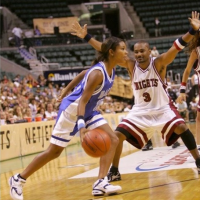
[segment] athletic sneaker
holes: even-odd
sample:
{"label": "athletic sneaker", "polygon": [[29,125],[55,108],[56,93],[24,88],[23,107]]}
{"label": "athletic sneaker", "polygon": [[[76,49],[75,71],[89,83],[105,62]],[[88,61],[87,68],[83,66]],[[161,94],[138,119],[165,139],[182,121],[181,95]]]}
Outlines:
{"label": "athletic sneaker", "polygon": [[23,200],[23,192],[22,192],[24,184],[26,183],[26,180],[22,179],[17,176],[20,174],[17,174],[15,175],[11,177],[10,177],[9,181],[10,189],[10,195],[13,200]]}
{"label": "athletic sneaker", "polygon": [[200,175],[200,158],[198,158],[195,162],[197,167],[198,172]]}
{"label": "athletic sneaker", "polygon": [[121,189],[121,186],[115,186],[108,183],[107,177],[103,178],[105,179],[98,179],[93,185],[92,195],[95,196],[100,196],[105,194],[109,195],[110,194],[114,194],[120,191],[121,191],[122,187]]}
{"label": "athletic sneaker", "polygon": [[119,172],[120,171],[114,172],[110,172],[112,171],[108,172],[107,176],[108,182],[118,181],[121,180],[121,176]]}
{"label": "athletic sneaker", "polygon": [[175,142],[172,146],[172,148],[176,148],[181,145],[180,144],[179,142]]}
{"label": "athletic sneaker", "polygon": [[153,146],[151,142],[148,142],[142,149],[142,151],[146,151],[153,150]]}

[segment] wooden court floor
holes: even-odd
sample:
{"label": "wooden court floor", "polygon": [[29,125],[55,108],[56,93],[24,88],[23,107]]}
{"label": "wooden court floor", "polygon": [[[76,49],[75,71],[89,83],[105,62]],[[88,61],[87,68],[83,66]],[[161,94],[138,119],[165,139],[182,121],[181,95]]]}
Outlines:
{"label": "wooden court floor", "polygon": [[[95,197],[91,196],[92,184],[96,181],[96,177],[69,179],[69,178],[95,168],[99,166],[99,160],[88,156],[84,153],[79,142],[79,144],[69,146],[66,149],[58,159],[52,161],[45,166],[30,177],[24,187],[24,200],[90,200],[94,199],[103,200],[200,200],[200,175],[198,175],[195,167],[193,168],[180,169],[157,171],[141,173],[122,174],[122,180],[112,184],[121,186],[122,190],[119,194],[111,196]],[[14,159],[0,163],[1,165],[1,200],[11,200],[9,193],[8,178],[15,173],[20,173],[36,155],[31,155],[19,159]],[[124,157],[138,151],[133,147],[125,142],[122,157]],[[155,134],[152,140],[155,147],[161,147],[165,145],[159,135]],[[189,124],[190,128],[195,136],[195,124]],[[131,160],[130,162],[135,162]]]}

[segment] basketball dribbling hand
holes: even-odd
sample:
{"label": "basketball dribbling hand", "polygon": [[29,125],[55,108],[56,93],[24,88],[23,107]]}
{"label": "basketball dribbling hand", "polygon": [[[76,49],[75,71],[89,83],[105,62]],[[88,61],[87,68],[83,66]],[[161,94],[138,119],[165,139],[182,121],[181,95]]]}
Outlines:
{"label": "basketball dribbling hand", "polygon": [[193,11],[192,14],[192,18],[188,18],[192,27],[194,30],[198,30],[200,27],[199,13],[197,11]]}
{"label": "basketball dribbling hand", "polygon": [[78,38],[82,38],[82,39],[86,36],[87,32],[87,24],[85,24],[82,28],[78,22],[74,22],[76,23],[72,24],[72,31],[74,31],[70,34],[80,37]]}
{"label": "basketball dribbling hand", "polygon": [[81,144],[83,141],[83,137],[84,139],[85,134],[87,131],[87,129],[85,128],[81,128],[80,131],[80,136]]}

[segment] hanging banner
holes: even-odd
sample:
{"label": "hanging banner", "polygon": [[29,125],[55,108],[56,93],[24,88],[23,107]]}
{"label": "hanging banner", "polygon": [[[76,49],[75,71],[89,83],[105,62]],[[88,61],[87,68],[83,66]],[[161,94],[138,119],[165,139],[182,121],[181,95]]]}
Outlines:
{"label": "hanging banner", "polygon": [[63,18],[43,18],[33,19],[34,28],[35,27],[37,26],[41,33],[42,34],[54,34],[54,27],[58,27],[59,29],[59,33],[64,33],[71,32],[71,28],[72,24],[76,21],[78,21],[78,18],[76,17],[67,17]]}

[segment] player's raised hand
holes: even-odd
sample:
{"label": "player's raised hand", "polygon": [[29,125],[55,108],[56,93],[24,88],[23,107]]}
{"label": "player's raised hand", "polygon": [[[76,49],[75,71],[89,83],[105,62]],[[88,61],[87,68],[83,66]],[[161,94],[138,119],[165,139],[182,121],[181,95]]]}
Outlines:
{"label": "player's raised hand", "polygon": [[78,36],[80,38],[84,38],[86,36],[87,32],[87,24],[85,24],[82,28],[78,22],[74,22],[76,23],[72,24],[72,28],[71,28],[73,32],[70,34]]}
{"label": "player's raised hand", "polygon": [[197,11],[193,11],[192,13],[192,17],[190,18],[188,18],[192,27],[194,30],[198,30],[200,27],[199,13]]}

